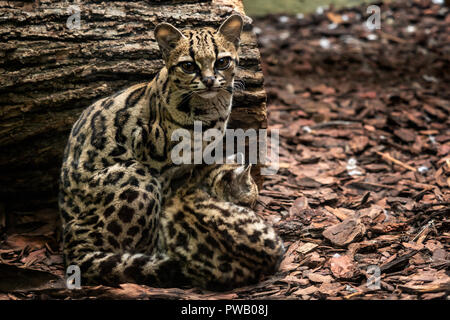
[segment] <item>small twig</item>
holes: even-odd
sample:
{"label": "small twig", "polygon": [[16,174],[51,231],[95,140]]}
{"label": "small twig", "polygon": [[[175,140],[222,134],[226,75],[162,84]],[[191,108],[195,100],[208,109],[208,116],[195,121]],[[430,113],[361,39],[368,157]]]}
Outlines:
{"label": "small twig", "polygon": [[383,153],[378,151],[374,151],[379,155],[383,157],[381,158],[383,158],[401,166],[407,169],[412,171],[417,172],[417,169],[406,164],[402,162],[401,161],[394,158],[387,153]]}
{"label": "small twig", "polygon": [[402,255],[387,263],[382,264],[380,267],[380,271],[383,273],[390,273],[391,270],[402,269],[404,269],[410,258],[419,252],[419,250],[412,250],[407,253]]}
{"label": "small twig", "polygon": [[433,202],[429,203],[419,204],[417,207],[413,208],[413,211],[423,211],[432,207],[437,206],[446,206],[450,205],[450,202]]}
{"label": "small twig", "polygon": [[[416,241],[418,239],[417,243],[421,244],[429,232],[431,227],[433,226],[434,222],[434,220],[431,220],[423,227],[421,229],[418,233],[413,239],[412,241]],[[420,236],[420,240],[419,238]]]}
{"label": "small twig", "polygon": [[349,125],[358,124],[358,122],[347,121],[339,120],[334,120],[336,121],[331,121],[320,123],[310,126],[311,129],[319,129],[327,127],[338,126],[344,126]]}
{"label": "small twig", "polygon": [[261,200],[257,199],[256,202],[265,208],[265,209],[268,208],[268,205],[267,205],[263,202]]}
{"label": "small twig", "polygon": [[399,43],[407,43],[407,41],[405,40],[390,34],[380,31],[380,35],[385,38],[392,41]]}
{"label": "small twig", "polygon": [[344,296],[344,299],[350,299],[356,296],[362,295],[364,292],[357,292]]}
{"label": "small twig", "polygon": [[54,252],[51,248],[47,242],[46,241],[45,246],[50,253],[53,254],[54,254]]}
{"label": "small twig", "polygon": [[[428,213],[426,217],[421,223],[421,225],[423,225],[427,223],[433,218],[438,215],[443,214],[450,213],[450,208],[447,207],[442,209],[436,210],[434,212],[430,213]],[[416,214],[407,221],[408,224],[414,223],[415,222],[421,218],[423,216],[426,209],[424,207],[420,212]],[[420,210],[415,209],[412,211],[418,211]],[[447,203],[442,203],[445,204]]]}

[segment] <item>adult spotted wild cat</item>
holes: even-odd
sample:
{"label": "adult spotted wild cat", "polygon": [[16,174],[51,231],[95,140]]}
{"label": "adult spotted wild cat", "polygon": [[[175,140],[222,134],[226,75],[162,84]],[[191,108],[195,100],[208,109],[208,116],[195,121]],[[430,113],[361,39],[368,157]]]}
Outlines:
{"label": "adult spotted wild cat", "polygon": [[[96,283],[115,284],[123,282],[133,282],[157,286],[197,285],[211,287],[222,275],[221,271],[203,274],[205,281],[199,284],[195,280],[199,275],[190,274],[192,268],[186,267],[186,263],[192,263],[172,254],[165,245],[167,234],[160,220],[166,201],[180,184],[190,179],[194,165],[174,165],[170,157],[171,151],[176,142],[171,141],[172,133],[179,128],[193,130],[194,121],[201,121],[204,130],[215,128],[224,133],[231,109],[235,70],[238,63],[238,48],[243,22],[240,16],[232,15],[216,30],[209,28],[181,31],[166,22],[155,27],[155,36],[163,56],[165,65],[151,82],[136,85],[96,102],[84,111],[73,127],[66,147],[61,171],[59,204],[63,224],[64,258],[66,265],[76,265],[80,266],[83,283]],[[227,242],[239,241],[239,258],[231,251],[228,257],[232,261],[243,261],[242,255],[248,255],[246,268],[251,267],[258,275],[274,268],[282,253],[282,243],[269,226],[261,232],[252,232],[249,222],[248,236],[228,232]],[[232,282],[233,275],[226,275],[232,285],[254,280],[254,276],[240,276],[241,271],[237,267],[238,281]],[[212,229],[207,232],[225,235],[222,225]],[[234,210],[241,210],[237,205],[224,214],[233,218]],[[202,247],[200,237],[198,242],[191,241],[191,246]],[[173,223],[184,226],[183,219]],[[264,256],[264,263],[260,265],[261,259],[256,255]],[[215,254],[207,259],[219,259]],[[220,199],[210,200],[220,203]],[[200,220],[197,225],[202,228]]]}

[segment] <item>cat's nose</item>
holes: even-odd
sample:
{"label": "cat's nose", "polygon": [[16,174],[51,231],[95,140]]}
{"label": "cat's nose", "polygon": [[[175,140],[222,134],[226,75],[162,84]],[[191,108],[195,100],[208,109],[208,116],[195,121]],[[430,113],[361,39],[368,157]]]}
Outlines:
{"label": "cat's nose", "polygon": [[208,88],[214,87],[213,86],[215,81],[215,77],[213,76],[207,76],[202,79],[203,84]]}

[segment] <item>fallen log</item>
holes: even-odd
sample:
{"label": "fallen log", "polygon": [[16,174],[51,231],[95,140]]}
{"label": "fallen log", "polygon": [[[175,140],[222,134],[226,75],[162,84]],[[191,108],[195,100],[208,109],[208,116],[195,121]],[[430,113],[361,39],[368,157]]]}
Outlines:
{"label": "fallen log", "polygon": [[[141,1],[93,1],[73,2],[44,0],[40,1],[0,1],[0,199],[7,211],[56,205],[59,171],[64,147],[71,127],[83,109],[96,100],[133,84],[151,80],[163,64],[153,32],[154,26],[164,20],[180,28],[216,27],[233,12],[245,15],[241,0]],[[236,78],[245,82],[245,90],[236,92],[230,124],[230,128],[266,128],[266,96],[263,86],[263,76],[260,65],[260,57],[255,36],[251,30],[251,19],[245,16],[245,25],[241,40],[240,63]]]}

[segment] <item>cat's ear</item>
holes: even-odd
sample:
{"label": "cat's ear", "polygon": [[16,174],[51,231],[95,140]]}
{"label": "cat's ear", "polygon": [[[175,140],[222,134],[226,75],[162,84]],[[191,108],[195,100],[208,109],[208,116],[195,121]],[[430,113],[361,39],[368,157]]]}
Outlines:
{"label": "cat's ear", "polygon": [[248,164],[246,165],[242,165],[235,169],[234,172],[236,179],[239,183],[243,183],[247,181],[251,178],[251,172],[252,164]]}
{"label": "cat's ear", "polygon": [[154,34],[164,58],[166,58],[168,54],[176,45],[181,38],[184,38],[184,35],[177,28],[172,25],[168,23],[159,23],[155,28]]}
{"label": "cat's ear", "polygon": [[246,179],[250,179],[251,175],[251,171],[252,165],[251,163],[249,164],[247,164],[244,170],[243,175],[245,178]]}
{"label": "cat's ear", "polygon": [[244,154],[240,153],[242,152],[237,152],[239,153],[233,154],[231,155],[226,158],[226,163],[230,164],[231,163],[244,164]]}
{"label": "cat's ear", "polygon": [[225,37],[225,39],[231,42],[235,45],[236,49],[239,45],[240,37],[242,31],[243,25],[243,20],[241,16],[236,14],[235,14],[226,19],[219,28],[218,31],[221,34]]}

